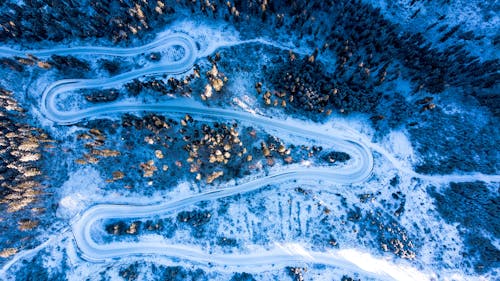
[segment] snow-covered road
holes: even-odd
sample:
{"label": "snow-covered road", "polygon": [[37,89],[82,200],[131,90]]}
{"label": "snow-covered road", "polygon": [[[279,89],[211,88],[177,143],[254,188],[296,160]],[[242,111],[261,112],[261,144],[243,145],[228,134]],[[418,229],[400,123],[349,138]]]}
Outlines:
{"label": "snow-covered road", "polygon": [[[162,241],[142,241],[138,243],[121,243],[99,244],[95,242],[91,232],[92,227],[97,221],[113,218],[117,219],[145,218],[165,214],[186,206],[192,205],[202,201],[212,200],[258,189],[267,185],[284,183],[293,179],[302,182],[322,182],[345,184],[360,182],[370,176],[373,165],[373,156],[366,146],[354,139],[345,138],[341,132],[331,132],[327,134],[305,128],[283,120],[278,120],[250,113],[207,107],[186,99],[177,99],[155,104],[142,104],[123,102],[114,102],[74,111],[62,111],[57,108],[57,97],[77,89],[120,86],[127,81],[148,75],[165,74],[179,74],[189,70],[198,57],[195,42],[189,37],[182,34],[176,34],[168,37],[162,37],[156,41],[145,46],[131,49],[129,55],[147,52],[159,47],[166,48],[177,45],[184,49],[184,57],[177,61],[125,73],[110,78],[96,79],[82,79],[60,80],[47,87],[43,93],[41,104],[41,111],[49,119],[59,124],[71,124],[87,118],[124,112],[150,111],[168,113],[186,113],[219,119],[228,119],[248,122],[264,128],[280,131],[329,144],[337,150],[348,153],[352,158],[347,164],[336,167],[296,167],[235,186],[211,191],[161,204],[144,206],[105,204],[95,205],[73,220],[72,229],[76,243],[84,258],[90,261],[101,261],[121,256],[147,254],[159,254],[173,258],[187,259],[196,262],[209,262],[227,266],[229,265],[260,266],[267,264],[284,264],[297,261],[319,263],[362,271],[358,266],[339,255],[332,253],[310,252],[306,250],[291,251],[281,247],[271,250],[244,255],[213,255],[183,245],[171,245]],[[125,49],[97,48],[85,48],[63,49],[29,52],[36,55],[65,54],[80,54],[94,52],[119,56],[127,54]],[[390,272],[380,271],[374,276],[391,276]],[[370,275],[374,272],[364,272]],[[245,41],[244,43],[259,41]]]}
{"label": "snow-covered road", "polygon": [[[372,151],[377,151],[404,173],[430,181],[471,180],[482,176],[485,180],[500,181],[500,176],[475,175],[455,176],[427,176],[419,175],[403,165],[382,147],[369,141],[358,133],[332,129],[327,132],[320,131],[316,128],[309,128],[298,123],[240,111],[208,107],[188,99],[177,99],[151,104],[144,104],[120,101],[97,105],[87,108],[69,111],[59,110],[57,106],[58,96],[80,89],[118,87],[131,80],[145,76],[163,74],[172,75],[187,72],[199,58],[207,54],[199,54],[194,39],[180,32],[166,36],[161,36],[151,43],[140,47],[126,49],[101,47],[84,47],[41,50],[25,52],[0,47],[0,56],[22,55],[27,52],[36,56],[91,54],[119,56],[130,56],[171,47],[178,46],[184,49],[184,56],[179,60],[172,62],[159,64],[108,78],[96,79],[69,79],[57,81],[47,87],[43,93],[41,103],[41,111],[46,118],[58,124],[72,124],[84,119],[125,112],[160,112],[168,114],[187,113],[196,116],[238,121],[253,124],[267,130],[285,133],[307,139],[315,140],[327,145],[335,150],[347,153],[352,157],[346,164],[333,167],[312,167],[294,166],[283,171],[275,172],[266,176],[234,186],[214,190],[156,205],[140,205],[102,204],[93,206],[73,219],[71,225],[76,244],[85,259],[96,262],[129,255],[158,254],[166,257],[184,259],[197,263],[210,263],[225,266],[243,266],[248,267],[299,262],[316,263],[351,269],[380,280],[427,280],[427,276],[408,268],[400,269],[397,265],[389,264],[370,269],[360,265],[360,261],[356,261],[338,251],[326,252],[316,252],[301,248],[280,247],[246,254],[210,254],[202,250],[184,245],[171,245],[160,239],[152,239],[135,242],[114,242],[106,244],[98,244],[92,236],[91,228],[100,220],[146,218],[171,213],[176,210],[203,201],[212,200],[255,190],[271,184],[284,188],[294,186],[286,183],[295,180],[299,182],[324,182],[343,185],[362,182],[371,176],[374,163]],[[274,44],[258,40],[245,41],[220,44],[216,48],[252,42],[266,44]]]}
{"label": "snow-covered road", "polygon": [[[0,57],[4,57],[32,55],[38,57],[47,57],[53,55],[103,55],[128,57],[158,50],[163,50],[169,47],[177,44],[184,47],[187,44],[193,43],[193,39],[187,35],[182,33],[176,33],[175,36],[168,34],[161,34],[153,41],[148,44],[136,47],[126,48],[91,46],[65,47],[58,47],[49,49],[31,50],[25,50],[21,51],[6,47],[0,46]],[[194,55],[197,53],[190,53]]]}

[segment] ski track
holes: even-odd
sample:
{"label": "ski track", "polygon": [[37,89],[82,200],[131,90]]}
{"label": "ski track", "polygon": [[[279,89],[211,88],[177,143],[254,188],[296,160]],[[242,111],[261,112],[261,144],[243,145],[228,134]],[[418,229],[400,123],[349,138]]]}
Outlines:
{"label": "ski track", "polygon": [[[293,119],[279,120],[257,114],[217,108],[210,108],[187,99],[178,99],[152,104],[138,104],[120,101],[73,111],[59,111],[56,106],[57,97],[73,90],[79,89],[121,86],[124,82],[141,77],[162,74],[171,75],[185,73],[191,69],[196,60],[212,53],[217,49],[255,43],[262,44],[285,50],[290,48],[262,39],[227,42],[220,42],[213,44],[202,54],[197,53],[196,44],[189,35],[181,33],[158,36],[155,41],[139,47],[127,48],[91,47],[58,48],[54,49],[21,51],[0,47],[0,56],[21,56],[28,53],[36,56],[93,54],[115,56],[131,56],[175,46],[185,48],[184,57],[180,60],[132,71],[108,78],[96,79],[66,79],[57,81],[48,86],[43,93],[41,103],[41,111],[46,118],[58,124],[73,124],[84,119],[89,119],[99,116],[128,112],[141,112],[186,113],[206,117],[245,121],[259,126],[264,129],[281,130],[309,139],[321,140],[330,144],[338,150],[348,153],[352,158],[346,165],[335,167],[296,167],[231,187],[214,190],[156,205],[137,205],[101,204],[95,205],[75,217],[70,223],[74,238],[83,258],[92,262],[100,262],[129,255],[158,254],[166,257],[186,259],[198,263],[210,263],[225,266],[260,267],[272,264],[286,264],[300,262],[315,263],[350,269],[378,279],[389,280],[429,280],[429,276],[407,268],[403,270],[393,264],[386,264],[377,268],[368,268],[341,251],[313,252],[303,248],[278,246],[273,249],[249,254],[208,254],[200,250],[183,245],[170,245],[162,241],[142,241],[135,243],[116,242],[108,244],[98,244],[91,238],[91,228],[94,223],[100,220],[115,218],[145,218],[168,213],[180,208],[208,200],[213,200],[258,189],[268,185],[288,182],[293,179],[302,182],[314,182],[321,181],[347,185],[365,180],[372,175],[373,161],[372,151],[376,151],[391,162],[401,173],[433,183],[441,184],[453,181],[461,182],[481,180],[488,182],[500,182],[500,176],[479,174],[459,175],[421,175],[415,172],[402,161],[397,159],[381,146],[371,142],[368,138],[353,130],[335,130],[324,133],[288,122]],[[35,248],[19,253],[0,270],[2,276],[11,265],[45,247],[61,235],[57,235]]]}

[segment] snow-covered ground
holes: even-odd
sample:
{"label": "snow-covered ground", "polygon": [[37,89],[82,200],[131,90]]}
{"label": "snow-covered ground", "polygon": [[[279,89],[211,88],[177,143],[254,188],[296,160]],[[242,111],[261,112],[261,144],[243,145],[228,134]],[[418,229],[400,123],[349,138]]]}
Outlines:
{"label": "snow-covered ground", "polygon": [[[34,93],[41,101],[41,108],[36,104],[32,116],[57,139],[66,140],[81,130],[81,119],[115,118],[123,112],[136,112],[191,113],[196,117],[220,120],[239,120],[243,125],[255,125],[289,143],[328,146],[350,153],[352,159],[345,164],[327,169],[304,163],[286,166],[278,165],[263,173],[214,186],[185,182],[166,190],[155,190],[150,196],[106,189],[106,178],[95,168],[87,166],[70,166],[65,179],[57,182],[57,218],[67,224],[48,236],[37,248],[20,251],[1,266],[0,277],[9,280],[21,266],[22,261],[41,256],[43,267],[70,280],[107,278],[120,281],[120,269],[139,261],[144,264],[139,270],[141,277],[137,280],[148,280],[153,266],[180,266],[188,270],[201,269],[209,279],[229,279],[234,272],[249,272],[261,280],[282,279],[288,274],[282,269],[286,266],[306,267],[309,280],[341,279],[345,274],[367,280],[488,280],[495,275],[476,276],[464,271],[459,264],[463,242],[456,226],[442,220],[427,189],[432,186],[439,191],[447,188],[450,182],[468,182],[480,180],[495,186],[500,182],[500,176],[477,173],[440,175],[421,175],[414,171],[419,159],[408,132],[404,129],[393,130],[382,138],[376,138],[367,116],[360,114],[347,117],[334,114],[323,124],[297,119],[284,114],[269,116],[268,111],[259,109],[245,86],[254,84],[240,76],[232,89],[234,104],[221,109],[180,100],[156,104],[138,104],[132,100],[87,108],[85,112],[58,108],[55,96],[79,88],[96,86],[100,83],[121,84],[132,78],[166,71],[174,73],[185,72],[197,61],[223,48],[243,48],[246,43],[261,44],[282,50],[293,49],[298,53],[312,53],[307,49],[299,49],[268,39],[240,40],[237,32],[228,24],[221,22],[203,23],[182,20],[174,23],[151,44],[134,48],[136,54],[161,47],[162,38],[175,38],[180,32],[187,43],[183,53],[187,58],[170,70],[168,61],[161,69],[151,65],[153,71],[133,70],[119,77],[96,80],[52,81],[49,74],[40,76],[33,87],[48,89],[43,93]],[[108,219],[139,220],[169,218],[175,221],[177,213],[194,209],[212,210],[213,215],[202,238],[194,237],[188,228],[181,226],[171,238],[159,233],[138,236],[138,242],[115,242],[100,245],[101,237],[91,237],[104,231],[90,231],[101,226],[95,221]],[[380,245],[389,242],[385,232],[404,240],[403,246],[416,254],[407,260]],[[213,244],[214,237],[234,237],[239,243],[229,250]],[[40,55],[62,52],[74,55],[94,52],[95,48],[87,47],[82,49],[52,49]],[[314,236],[327,233],[335,236],[335,248],[315,243]],[[135,55],[126,49],[102,48],[103,55]],[[352,219],[353,212],[374,220]],[[384,11],[391,10],[387,3],[377,1]],[[374,223],[380,224],[380,234],[369,227]],[[12,55],[18,52],[1,49],[2,55]],[[459,110],[451,105],[445,109],[451,114]],[[78,151],[83,149],[69,143],[71,150]],[[397,206],[403,206],[405,210],[396,215]],[[497,23],[498,17],[493,16],[488,22]],[[51,91],[59,85],[64,85],[62,90]],[[415,244],[409,248],[407,240]]]}

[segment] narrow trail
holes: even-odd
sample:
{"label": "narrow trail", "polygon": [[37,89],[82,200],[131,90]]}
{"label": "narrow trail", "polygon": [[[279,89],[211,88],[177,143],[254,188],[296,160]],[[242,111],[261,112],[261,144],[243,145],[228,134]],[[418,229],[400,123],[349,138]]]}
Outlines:
{"label": "narrow trail", "polygon": [[58,230],[56,235],[53,235],[45,241],[39,245],[33,248],[28,250],[24,250],[12,256],[10,260],[4,264],[0,270],[0,279],[6,276],[7,271],[16,263],[21,260],[25,259],[34,255],[40,251],[47,247],[55,244],[59,240],[70,237],[71,229],[69,226]]}

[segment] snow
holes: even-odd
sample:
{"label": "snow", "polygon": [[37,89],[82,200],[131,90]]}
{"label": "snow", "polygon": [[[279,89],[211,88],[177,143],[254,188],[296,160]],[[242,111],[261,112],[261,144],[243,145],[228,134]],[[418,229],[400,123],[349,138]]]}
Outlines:
{"label": "snow", "polygon": [[203,21],[183,20],[179,20],[171,24],[167,30],[158,34],[160,36],[167,34],[172,34],[178,32],[189,34],[196,41],[199,48],[199,54],[201,58],[212,54],[220,47],[231,42],[235,42],[239,41],[239,37],[237,31],[226,22],[222,21],[213,21],[209,23]]}
{"label": "snow", "polygon": [[[447,44],[464,43],[472,54],[483,59],[494,59],[499,57],[498,48],[494,46],[492,37],[496,35],[500,21],[500,14],[493,12],[499,5],[494,1],[470,0],[455,0],[438,4],[433,1],[391,0],[363,0],[363,2],[368,3],[375,7],[379,7],[384,17],[396,24],[403,26],[405,30],[423,33],[431,42],[436,41],[453,26],[458,25],[465,31],[473,31],[475,35],[487,35],[484,39],[478,41],[474,40],[466,41],[457,39]],[[439,26],[446,24],[450,27],[443,33],[438,33],[433,29],[427,32],[425,28],[438,21],[439,16],[446,16],[446,18],[440,21]],[[417,10],[421,10],[413,20],[411,17]]]}
{"label": "snow", "polygon": [[384,147],[388,148],[389,152],[395,156],[395,158],[399,159],[408,163],[414,163],[415,159],[415,155],[410,141],[405,133],[401,131],[393,131],[387,135]]}
{"label": "snow", "polygon": [[369,254],[361,252],[355,249],[342,249],[344,250],[339,250],[338,254],[341,256],[357,265],[364,270],[372,272],[385,272],[387,273],[396,280],[430,280],[429,276],[413,268],[407,266],[391,264],[389,261],[382,259],[376,258]]}
{"label": "snow", "polygon": [[61,198],[57,212],[58,217],[66,219],[70,219],[87,208],[90,205],[95,202],[104,195],[99,187],[105,184],[98,171],[91,167],[86,167],[75,171],[69,175],[69,179],[64,183],[62,184],[60,193]]}
{"label": "snow", "polygon": [[[375,133],[368,123],[367,116],[360,114],[345,118],[335,114],[325,124],[288,118],[286,123],[298,127],[302,127],[323,133],[337,133],[361,141],[370,147],[378,156],[375,160],[375,175],[359,189],[355,186],[336,186],[318,196],[319,201],[333,210],[345,211],[333,194],[340,191],[350,202],[356,201],[358,192],[380,192],[382,198],[390,198],[389,180],[396,175],[400,177],[400,188],[407,196],[405,212],[398,222],[421,235],[424,242],[416,263],[424,268],[421,272],[407,263],[391,260],[384,256],[373,256],[377,252],[367,253],[363,246],[355,247],[357,243],[348,233],[344,236],[353,239],[345,243],[346,247],[338,251],[338,255],[369,272],[386,271],[397,280],[407,280],[409,275],[416,280],[426,280],[430,276],[438,278],[432,270],[441,271],[440,280],[469,280],[463,273],[434,267],[436,258],[442,258],[442,264],[452,268],[459,261],[461,240],[455,225],[444,224],[434,209],[432,200],[426,192],[427,185],[435,185],[439,188],[458,177],[444,178],[444,185],[441,177],[421,177],[412,171],[417,158],[406,131],[394,130],[376,143],[373,137]],[[128,193],[103,191],[104,180],[96,168],[80,167],[69,173],[69,179],[62,183],[58,195],[60,199],[57,213],[57,217],[70,221],[94,204],[106,202],[121,203],[147,204],[191,196],[200,192],[201,187],[187,182],[182,182],[167,192],[157,191],[149,198]],[[244,202],[231,203],[228,210],[228,216],[240,222],[232,225],[219,225],[216,232],[221,235],[236,236],[245,243],[236,251],[251,254],[262,250],[262,245],[251,244],[254,234],[249,224],[257,222],[277,223],[279,210],[276,202],[284,201],[273,189],[272,192],[262,192],[269,203],[269,217],[262,218],[250,212]],[[231,45],[240,41],[238,33],[226,23],[221,21],[209,23],[186,20],[180,20],[173,23],[168,30],[159,34],[186,33],[193,37],[198,44],[200,57],[211,54],[220,47]],[[83,275],[96,280],[99,270],[106,270],[107,265],[90,263],[82,259],[71,239],[62,239],[63,235],[53,244],[61,246],[64,250],[56,250],[45,242],[40,248],[48,247],[51,255],[43,257],[46,268],[55,268],[62,263],[63,251],[67,254],[74,269],[66,273],[68,280],[80,280]],[[486,23],[482,22],[474,4],[468,5],[462,11],[457,8],[465,1],[457,1],[448,10],[450,23],[467,22],[467,26],[489,28],[498,24],[500,18],[496,14]],[[243,110],[251,113],[262,114],[255,106],[255,99],[246,92],[251,84],[242,77],[237,77],[232,89],[235,93],[234,103]],[[284,229],[285,242],[274,241],[273,246],[287,253],[303,257],[306,264],[315,258],[308,249],[311,245],[293,242],[294,237]],[[35,105],[30,112],[59,139],[74,135],[80,128],[76,126],[56,128],[42,116]],[[178,265],[192,267],[192,263],[184,261],[177,262],[167,258],[157,257],[126,257],[115,264],[125,264],[135,260],[148,261],[158,264]],[[288,143],[326,144],[318,141],[278,132],[279,137]],[[300,219],[297,227],[304,230],[309,214],[294,210],[289,220]],[[184,247],[198,250],[199,245],[191,245],[194,239],[185,239],[176,235],[172,242],[185,243]],[[321,280],[329,274],[338,278],[342,274],[328,268],[312,279]],[[47,75],[35,82],[33,87],[44,88],[52,77]],[[459,105],[451,104],[444,109],[447,114],[462,113]],[[154,241],[165,242],[160,236],[143,236],[139,240],[150,242]],[[441,245],[449,245],[448,250],[439,257],[433,255]],[[225,267],[209,266],[204,268],[207,272],[226,271]],[[413,229],[414,223],[433,230],[429,236],[421,229]],[[276,268],[269,266],[264,269],[254,270],[264,276]],[[381,6],[384,12],[391,8],[385,1],[372,1]],[[117,269],[106,274],[113,280],[119,280]],[[270,171],[282,171],[289,167],[277,165]],[[231,181],[215,188],[234,186],[236,181]],[[285,183],[279,189],[283,191],[295,183]],[[400,82],[400,90],[408,91],[408,85]],[[409,1],[398,1],[400,7],[404,7]],[[426,17],[430,12],[423,8],[421,15]],[[20,257],[34,252],[22,251]],[[275,119],[285,119],[284,115],[277,115]],[[403,18],[412,13],[409,8]],[[296,166],[313,164],[304,162]],[[493,244],[498,247],[499,243],[496,239]],[[250,200],[255,200],[259,196],[252,196]],[[14,258],[12,263],[23,258]],[[213,251],[202,248],[202,252]],[[474,175],[465,179],[474,179]],[[279,221],[283,225],[289,222]],[[297,198],[290,195],[291,200]]]}

